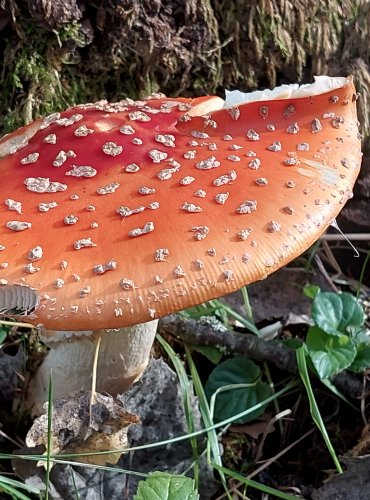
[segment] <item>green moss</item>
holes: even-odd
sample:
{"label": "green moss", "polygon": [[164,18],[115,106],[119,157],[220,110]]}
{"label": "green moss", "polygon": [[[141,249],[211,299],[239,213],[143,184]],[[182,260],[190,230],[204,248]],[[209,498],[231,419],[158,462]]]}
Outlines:
{"label": "green moss", "polygon": [[32,120],[41,115],[45,115],[56,110],[60,110],[83,100],[85,96],[75,67],[65,61],[70,59],[67,50],[61,45],[61,41],[69,40],[77,34],[75,22],[72,26],[64,26],[60,33],[49,32],[34,24],[27,23],[27,26],[18,26],[22,34],[22,39],[17,38],[13,32],[5,40],[0,84],[0,110],[2,118],[0,125],[0,133],[6,133]]}
{"label": "green moss", "polygon": [[60,42],[63,43],[72,40],[76,45],[81,47],[85,45],[85,37],[81,31],[81,25],[76,21],[64,24],[59,30],[59,31],[54,33],[59,37]]}
{"label": "green moss", "polygon": [[262,7],[258,6],[256,7],[257,15],[256,22],[258,26],[258,37],[262,43],[263,46],[262,51],[268,51],[277,47],[283,58],[289,59],[292,55],[292,42],[289,33],[286,32],[280,16],[273,9],[269,12],[265,11]]}

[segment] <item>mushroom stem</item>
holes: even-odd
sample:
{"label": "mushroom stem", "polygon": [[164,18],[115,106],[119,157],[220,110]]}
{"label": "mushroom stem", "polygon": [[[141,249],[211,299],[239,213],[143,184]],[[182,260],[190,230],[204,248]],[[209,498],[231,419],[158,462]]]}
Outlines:
{"label": "mushroom stem", "polygon": [[[97,341],[101,336],[97,368],[97,378],[96,391],[101,392],[106,392],[114,396],[127,390],[134,382],[140,378],[148,362],[157,327],[158,320],[148,322],[115,330],[103,330],[87,331],[75,332],[59,332],[44,330],[40,333],[41,339],[50,346],[50,350],[43,361],[30,385],[28,400],[34,414],[39,414],[42,410],[43,404],[47,399],[50,376],[52,376],[53,388],[53,398],[57,399],[74,391],[90,391],[92,386],[94,358]],[[49,341],[54,336],[58,336],[58,341]]]}

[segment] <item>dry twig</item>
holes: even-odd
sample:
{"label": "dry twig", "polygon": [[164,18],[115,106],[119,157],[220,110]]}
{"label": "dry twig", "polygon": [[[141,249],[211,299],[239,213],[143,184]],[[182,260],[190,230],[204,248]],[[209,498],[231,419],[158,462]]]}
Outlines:
{"label": "dry twig", "polygon": [[[256,361],[267,361],[279,368],[291,374],[297,374],[298,370],[294,350],[276,341],[267,341],[252,334],[235,332],[228,329],[214,317],[203,317],[197,320],[178,315],[171,315],[159,320],[159,332],[179,337],[186,342],[192,344],[210,345],[220,347],[228,353],[241,355]],[[348,372],[342,372],[332,378],[334,385],[347,397],[358,399],[364,396],[364,390],[362,382],[357,376]],[[370,392],[370,383],[366,388],[366,393]]]}

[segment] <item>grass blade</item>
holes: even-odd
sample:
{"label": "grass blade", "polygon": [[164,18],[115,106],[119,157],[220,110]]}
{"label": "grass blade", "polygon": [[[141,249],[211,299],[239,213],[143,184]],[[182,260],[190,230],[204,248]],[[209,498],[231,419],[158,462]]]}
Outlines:
{"label": "grass blade", "polygon": [[[196,432],[194,415],[191,402],[193,391],[191,382],[181,361],[173,349],[161,336],[157,334],[156,338],[169,357],[177,373],[182,393],[182,396],[187,427],[190,434]],[[198,465],[199,455],[197,441],[196,437],[192,437],[190,440],[194,461],[194,478],[197,489],[199,485],[199,463]]]}
{"label": "grass blade", "polygon": [[[40,494],[40,490],[37,488],[33,486],[25,484],[17,480],[4,476],[0,476],[0,492],[2,488],[5,491],[7,491],[7,488],[10,488],[18,494],[20,493],[17,489],[22,489],[27,491],[29,493],[36,494],[34,495]],[[26,497],[24,498],[28,498],[30,497]]]}
{"label": "grass blade", "polygon": [[4,492],[9,494],[13,499],[22,500],[31,500],[31,498],[25,495],[16,488],[13,487],[8,484],[4,484],[1,477],[0,484],[0,492]]}
{"label": "grass blade", "polygon": [[302,500],[300,497],[282,492],[266,485],[262,484],[243,476],[217,464],[212,464],[212,466],[221,473],[231,477],[245,485],[263,492],[272,497],[270,498],[280,498],[284,500]]}
{"label": "grass blade", "polygon": [[217,308],[222,310],[226,312],[228,315],[232,317],[238,321],[246,328],[251,332],[256,335],[259,336],[259,331],[257,327],[255,326],[253,322],[236,312],[233,308],[230,307],[226,304],[216,299],[211,301],[211,304],[216,306],[217,303]]}
{"label": "grass blade", "polygon": [[296,350],[296,354],[298,367],[301,378],[306,390],[309,401],[310,406],[310,410],[313,420],[320,431],[323,437],[330,454],[332,457],[336,468],[339,473],[342,473],[343,471],[335,451],[332,445],[324,423],[321,416],[312,388],[308,372],[306,360],[306,354],[305,347],[303,346]]}
{"label": "grass blade", "polygon": [[51,440],[52,429],[53,395],[53,390],[52,373],[50,373],[49,383],[48,388],[48,413],[47,418],[48,416],[47,438],[46,461],[46,475],[45,486],[46,484],[45,500],[49,499],[50,474],[51,466],[51,446],[52,438]]}
{"label": "grass blade", "polygon": [[[185,343],[185,350],[188,364],[193,381],[195,392],[199,401],[199,407],[205,427],[210,427],[214,425],[206,396],[197,370],[192,358],[190,350]],[[208,440],[207,447],[209,446],[207,453],[207,458],[209,463],[211,462],[210,455],[212,455],[212,461],[222,467],[222,462],[218,437],[215,429],[208,431]],[[225,477],[221,470],[220,475],[221,481],[229,498],[230,498]]]}

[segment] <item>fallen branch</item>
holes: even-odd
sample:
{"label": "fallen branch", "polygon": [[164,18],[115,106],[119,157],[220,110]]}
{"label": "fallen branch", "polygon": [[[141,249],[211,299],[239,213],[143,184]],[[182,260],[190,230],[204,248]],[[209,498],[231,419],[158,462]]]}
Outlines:
{"label": "fallen branch", "polygon": [[[228,353],[241,355],[256,361],[266,361],[291,374],[298,374],[298,369],[294,350],[277,341],[267,341],[252,334],[235,332],[228,329],[214,317],[203,317],[197,320],[178,315],[171,315],[160,319],[159,324],[159,332],[173,335],[188,343],[220,347]],[[332,378],[332,382],[345,396],[357,399],[363,397],[364,391],[362,381],[355,375],[348,372],[342,372]],[[365,395],[370,389],[366,388]]]}

